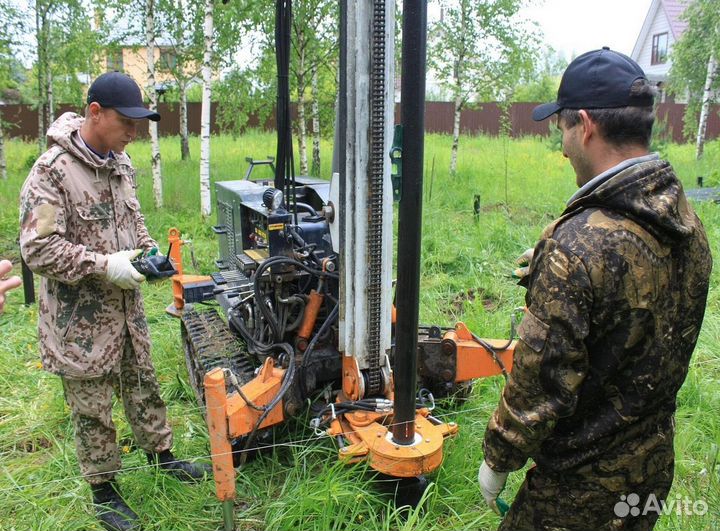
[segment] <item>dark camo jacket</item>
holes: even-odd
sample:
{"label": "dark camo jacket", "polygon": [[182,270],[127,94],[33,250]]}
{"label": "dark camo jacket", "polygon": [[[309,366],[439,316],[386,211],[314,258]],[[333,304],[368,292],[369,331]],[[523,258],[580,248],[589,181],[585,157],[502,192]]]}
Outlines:
{"label": "dark camo jacket", "polygon": [[[484,445],[486,462],[497,471],[518,470],[530,457],[545,471],[561,471],[608,459],[607,465],[648,441],[672,436],[676,395],[685,378],[703,319],[712,261],[704,228],[689,204],[670,164],[656,159],[629,167],[568,206],[562,216],[546,228],[536,248],[528,277],[526,300],[528,311],[521,325],[512,374],[487,428]],[[640,464],[632,481],[642,482],[644,473]]]}

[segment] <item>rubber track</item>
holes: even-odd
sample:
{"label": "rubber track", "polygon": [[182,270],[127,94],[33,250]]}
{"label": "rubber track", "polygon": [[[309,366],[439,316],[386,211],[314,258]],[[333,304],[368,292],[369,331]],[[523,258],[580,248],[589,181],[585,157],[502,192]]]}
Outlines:
{"label": "rubber track", "polygon": [[[206,373],[215,368],[227,368],[234,372],[242,386],[254,377],[255,368],[251,361],[244,343],[232,333],[228,326],[215,309],[199,312],[192,309],[186,309],[182,317],[182,324],[187,333],[186,340],[190,349],[190,354],[195,374],[189,376],[194,388],[202,382]],[[196,394],[201,395],[201,389],[195,388]]]}

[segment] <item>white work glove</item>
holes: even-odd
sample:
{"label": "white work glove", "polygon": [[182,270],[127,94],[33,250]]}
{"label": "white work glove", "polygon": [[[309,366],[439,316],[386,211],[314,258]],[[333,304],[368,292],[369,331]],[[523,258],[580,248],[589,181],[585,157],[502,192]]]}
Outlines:
{"label": "white work glove", "polygon": [[141,254],[143,250],[137,249],[136,250],[120,251],[107,256],[107,263],[106,278],[111,282],[122,289],[137,289],[146,278],[141,274],[131,265],[130,261]]}
{"label": "white work glove", "polygon": [[497,501],[499,495],[504,488],[508,477],[508,472],[501,473],[496,472],[489,467],[483,459],[483,461],[478,472],[478,480],[483,497],[490,508],[497,514],[501,514]]}
{"label": "white work glove", "polygon": [[529,272],[529,266],[533,258],[534,254],[534,248],[529,248],[521,255],[516,259],[516,263],[519,267],[512,271],[512,276],[515,278],[522,278],[526,276]]}

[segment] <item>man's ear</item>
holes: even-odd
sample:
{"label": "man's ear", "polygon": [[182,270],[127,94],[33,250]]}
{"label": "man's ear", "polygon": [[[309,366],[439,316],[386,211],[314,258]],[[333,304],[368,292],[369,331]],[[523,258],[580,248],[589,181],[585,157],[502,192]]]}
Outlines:
{"label": "man's ear", "polygon": [[91,102],[88,106],[87,116],[94,121],[98,120],[102,111],[102,108],[99,103],[95,102]]}
{"label": "man's ear", "polygon": [[580,124],[582,127],[582,135],[581,140],[583,144],[587,144],[592,136],[596,134],[596,125],[589,116],[586,110],[582,109],[579,112],[580,120]]}

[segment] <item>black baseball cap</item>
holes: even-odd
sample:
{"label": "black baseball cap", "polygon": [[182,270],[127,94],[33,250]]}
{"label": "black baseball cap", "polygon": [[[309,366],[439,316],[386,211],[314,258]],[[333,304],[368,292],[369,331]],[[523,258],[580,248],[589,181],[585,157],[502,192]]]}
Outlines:
{"label": "black baseball cap", "polygon": [[126,74],[116,71],[102,74],[90,85],[87,98],[87,103],[97,102],[101,107],[112,108],[123,116],[134,119],[141,119],[145,118],[155,121],[160,121],[160,115],[148,109],[144,106],[140,89],[136,82]]}
{"label": "black baseball cap", "polygon": [[653,95],[631,96],[631,86],[637,79],[646,79],[645,74],[638,64],[628,56],[611,50],[607,46],[602,49],[591,51],[581,55],[571,62],[564,73],[558,90],[557,101],[540,105],[533,110],[532,116],[535,121],[542,121],[563,109],[597,109],[635,106],[640,107],[653,106]]}

